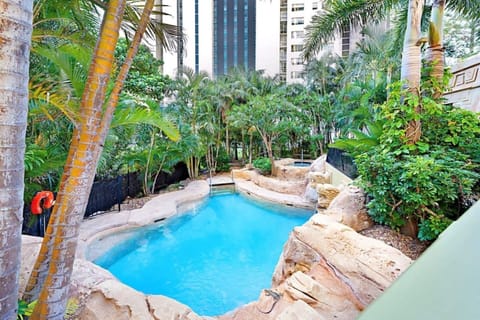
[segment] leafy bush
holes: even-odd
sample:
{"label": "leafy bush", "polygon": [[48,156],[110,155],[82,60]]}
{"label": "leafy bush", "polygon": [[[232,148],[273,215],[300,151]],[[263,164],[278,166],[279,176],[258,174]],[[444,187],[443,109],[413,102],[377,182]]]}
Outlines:
{"label": "leafy bush", "polygon": [[253,165],[256,169],[260,170],[261,174],[270,174],[271,170],[271,163],[270,159],[265,157],[260,157],[262,158],[258,158],[253,161]]}
{"label": "leafy bush", "polygon": [[[478,170],[480,163],[480,121],[478,115],[468,111],[442,105],[426,97],[419,97],[400,90],[398,86],[391,93],[390,100],[380,107],[379,120],[385,120],[378,145],[373,145],[368,152],[356,153],[355,160],[360,176],[359,182],[371,199],[368,205],[370,215],[375,221],[397,229],[404,225],[407,219],[419,222],[419,232],[418,237],[422,240],[433,240],[455,219],[463,213],[462,200],[469,195],[480,178]],[[422,135],[417,143],[408,143],[406,136],[406,126],[412,121],[420,121],[422,125]],[[415,111],[415,106],[420,106],[421,112]]]}
{"label": "leafy bush", "polygon": [[219,172],[228,172],[230,169],[230,158],[224,148],[220,149],[217,159],[217,166],[216,171]]}

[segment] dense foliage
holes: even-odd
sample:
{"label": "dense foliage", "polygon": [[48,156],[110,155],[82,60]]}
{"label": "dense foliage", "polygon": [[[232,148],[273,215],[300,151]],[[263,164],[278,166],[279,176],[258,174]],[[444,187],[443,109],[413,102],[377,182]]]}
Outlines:
{"label": "dense foliage", "polygon": [[[362,140],[351,140],[347,148],[354,155],[360,177],[359,183],[371,197],[368,205],[369,213],[375,221],[397,229],[405,225],[406,221],[416,221],[419,225],[418,237],[423,240],[435,239],[451,222],[459,217],[469,205],[468,199],[479,180],[480,152],[480,121],[477,115],[468,111],[443,105],[425,96],[420,98],[400,89],[398,83],[391,91],[389,100],[379,107],[378,118],[382,120],[383,128],[378,140],[368,148],[357,148]],[[405,124],[415,120],[422,121],[422,138],[415,144],[409,144],[406,140]],[[421,105],[421,112],[416,112],[412,105]]]}
{"label": "dense foliage", "polygon": [[261,157],[259,157],[253,161],[253,167],[257,169],[263,174],[267,174],[271,172],[271,162],[269,158]]}

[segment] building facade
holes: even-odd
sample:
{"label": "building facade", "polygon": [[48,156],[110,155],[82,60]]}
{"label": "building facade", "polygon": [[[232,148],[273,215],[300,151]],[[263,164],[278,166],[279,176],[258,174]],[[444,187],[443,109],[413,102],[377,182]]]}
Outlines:
{"label": "building facade", "polygon": [[[312,17],[323,9],[324,1],[299,0],[201,0],[163,0],[164,10],[171,15],[163,18],[164,22],[181,26],[185,36],[184,46],[179,45],[177,52],[163,52],[164,73],[174,77],[184,65],[198,72],[205,71],[213,77],[227,73],[232,67],[241,67],[252,70],[264,70],[266,75],[277,76],[288,83],[303,82],[303,75],[305,64],[302,57],[303,46],[305,39],[305,28],[311,21]],[[342,55],[349,53],[358,37],[352,36],[352,32],[347,30],[324,49]]]}

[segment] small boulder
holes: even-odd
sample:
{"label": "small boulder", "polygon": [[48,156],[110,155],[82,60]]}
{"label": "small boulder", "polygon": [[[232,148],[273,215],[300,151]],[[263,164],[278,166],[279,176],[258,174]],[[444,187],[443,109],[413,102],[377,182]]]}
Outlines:
{"label": "small boulder", "polygon": [[337,221],[346,225],[357,231],[361,231],[370,227],[374,224],[372,220],[367,213],[367,209],[365,205],[365,195],[362,189],[351,185],[343,189],[332,201],[323,213],[333,218]]}
{"label": "small boulder", "polygon": [[340,189],[330,184],[318,184],[316,189],[318,194],[318,207],[322,209],[326,209],[337,195],[340,193]]}
{"label": "small boulder", "polygon": [[318,184],[331,184],[332,177],[332,173],[327,171],[323,172],[309,172],[308,174],[308,178],[309,182],[312,186],[316,186]]}
{"label": "small boulder", "polygon": [[309,184],[308,184],[303,195],[304,198],[308,201],[312,203],[317,203],[318,201],[318,194],[315,188]]}
{"label": "small boulder", "polygon": [[108,320],[151,319],[153,318],[149,311],[144,295],[121,283],[115,280],[107,280],[97,285],[95,289],[89,295],[87,302],[79,316],[80,319],[87,320]]}
{"label": "small boulder", "polygon": [[322,155],[314,161],[310,167],[310,171],[315,172],[326,172],[326,155]]}
{"label": "small boulder", "polygon": [[275,320],[321,320],[326,319],[323,317],[310,306],[302,300],[297,300],[290,306],[285,309]]}
{"label": "small boulder", "polygon": [[152,295],[147,297],[147,301],[153,315],[155,319],[168,320],[202,320],[203,318],[194,313],[188,306],[184,305],[177,301],[173,299],[164,296],[158,295]]}

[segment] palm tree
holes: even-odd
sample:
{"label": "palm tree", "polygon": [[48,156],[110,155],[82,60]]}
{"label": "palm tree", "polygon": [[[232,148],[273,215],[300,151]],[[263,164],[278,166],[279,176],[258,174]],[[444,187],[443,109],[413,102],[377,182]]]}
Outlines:
{"label": "palm tree", "polygon": [[124,63],[116,79],[107,101],[107,89],[114,65],[114,49],[118,40],[120,27],[125,7],[125,0],[110,0],[103,21],[102,26],[87,79],[87,85],[82,97],[79,115],[79,119],[76,123],[72,141],[57,197],[57,203],[53,211],[41,248],[25,293],[27,298],[31,301],[39,298],[31,319],[62,319],[66,306],[69,285],[75,254],[79,227],[86,205],[95,174],[96,168],[110,123],[118,100],[118,96],[149,19],[153,5],[153,0],[146,1],[138,29]]}
{"label": "palm tree", "polygon": [[[203,102],[204,96],[204,89],[209,79],[208,73],[204,72],[195,73],[191,68],[184,67],[178,80],[175,101],[173,104],[177,114],[180,127],[189,127],[187,128],[183,128],[183,132],[188,131],[200,141],[200,135],[199,131],[204,124],[201,119],[202,113],[201,105]],[[198,177],[199,173],[200,158],[203,152],[204,146],[199,143],[196,147],[194,152],[189,152],[185,154],[185,160],[190,178],[194,179]]]}
{"label": "palm tree", "polygon": [[0,218],[0,318],[8,320],[16,319],[17,315],[18,281],[20,266],[21,232],[23,204],[24,173],[24,158],[28,103],[28,76],[29,56],[32,27],[32,14],[33,0],[28,1],[0,1],[1,10],[0,15],[2,45],[0,47],[0,80],[2,93],[0,100],[0,159],[0,204],[2,211]]}

